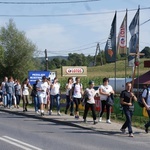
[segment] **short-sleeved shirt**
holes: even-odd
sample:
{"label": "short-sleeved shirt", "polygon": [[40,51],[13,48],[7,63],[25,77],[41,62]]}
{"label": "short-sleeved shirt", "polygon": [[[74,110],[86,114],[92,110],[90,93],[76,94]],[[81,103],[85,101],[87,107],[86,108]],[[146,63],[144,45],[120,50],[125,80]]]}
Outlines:
{"label": "short-sleeved shirt", "polygon": [[53,85],[53,89],[52,87],[50,93],[52,95],[55,95],[60,94],[60,83],[54,83]]}
{"label": "short-sleeved shirt", "polygon": [[44,82],[40,81],[42,82],[38,82],[37,87],[39,89],[44,91],[38,91],[38,95],[41,97],[46,97],[46,93],[48,88],[48,83],[46,82]]}
{"label": "short-sleeved shirt", "polygon": [[95,102],[94,97],[96,93],[95,89],[92,88],[92,89],[87,88],[85,91],[86,92],[89,99],[88,101],[87,99],[87,103],[91,104],[95,104]]}
{"label": "short-sleeved shirt", "polygon": [[29,88],[27,84],[25,84],[24,83],[23,88],[22,94],[25,95],[29,95]]}
{"label": "short-sleeved shirt", "polygon": [[68,84],[68,83],[65,85],[69,87],[66,89],[66,95],[68,96],[69,95],[69,91],[72,89],[72,85],[74,84]]}
{"label": "short-sleeved shirt", "polygon": [[[150,107],[150,88],[148,88],[148,93],[149,91],[148,96],[148,97],[146,101],[148,106]],[[147,94],[147,89],[145,89],[142,94],[142,98],[143,96],[145,98]]]}
{"label": "short-sleeved shirt", "polygon": [[[111,85],[107,85],[107,86],[102,85],[98,88],[101,89],[102,89],[103,92],[108,93],[109,93],[113,90]],[[106,100],[108,96],[106,95],[100,94],[100,100]]]}
{"label": "short-sleeved shirt", "polygon": [[73,84],[74,91],[73,92],[73,97],[76,98],[81,98],[82,96],[81,94],[82,90],[81,92],[82,88],[82,84],[81,83],[75,84],[77,83]]}
{"label": "short-sleeved shirt", "polygon": [[[131,100],[131,92],[129,92],[126,90],[125,90],[121,92],[120,97],[121,98],[125,99],[123,101],[127,103],[130,103],[131,102],[130,98]],[[127,105],[121,105],[124,107],[130,107]]]}

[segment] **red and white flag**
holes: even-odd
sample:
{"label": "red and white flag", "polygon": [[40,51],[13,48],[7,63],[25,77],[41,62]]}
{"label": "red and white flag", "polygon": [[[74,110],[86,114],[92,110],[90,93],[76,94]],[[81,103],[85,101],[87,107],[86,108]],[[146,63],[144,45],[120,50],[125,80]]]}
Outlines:
{"label": "red and white flag", "polygon": [[117,48],[118,54],[127,54],[127,11],[126,14],[122,23],[120,27],[120,30],[118,35],[118,39]]}

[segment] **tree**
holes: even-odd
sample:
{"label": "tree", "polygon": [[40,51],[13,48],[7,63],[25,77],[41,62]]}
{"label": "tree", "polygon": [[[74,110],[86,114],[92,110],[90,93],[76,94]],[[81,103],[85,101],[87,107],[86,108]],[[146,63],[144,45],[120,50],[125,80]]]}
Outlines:
{"label": "tree", "polygon": [[140,52],[142,53],[146,54],[142,57],[149,58],[150,58],[150,47],[146,47]]}
{"label": "tree", "polygon": [[1,27],[0,32],[0,48],[3,54],[3,55],[0,62],[0,76],[1,78],[5,76],[12,76],[16,78],[20,78],[21,80],[26,77],[27,77],[28,70],[32,70],[35,69],[34,61],[33,59],[33,55],[36,49],[36,46],[28,39],[26,37],[24,32],[18,30],[16,27],[15,23],[11,20],[10,19],[8,24],[6,24],[6,27]]}

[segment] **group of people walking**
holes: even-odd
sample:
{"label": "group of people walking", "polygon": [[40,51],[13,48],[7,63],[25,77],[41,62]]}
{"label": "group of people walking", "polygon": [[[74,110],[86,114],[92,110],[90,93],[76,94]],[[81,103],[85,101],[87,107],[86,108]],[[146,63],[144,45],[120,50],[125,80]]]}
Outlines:
{"label": "group of people walking", "polygon": [[[27,107],[29,102],[29,96],[31,95],[34,101],[35,112],[39,114],[44,115],[44,110],[47,109],[48,114],[52,116],[54,101],[56,104],[57,115],[61,115],[60,110],[60,98],[61,94],[60,89],[60,83],[58,82],[58,78],[56,78],[52,81],[44,75],[41,80],[42,81],[38,80],[31,86],[27,77],[21,85],[19,80],[15,80],[11,77],[5,77],[3,82],[1,84],[1,93],[4,107],[11,108],[13,103],[16,108],[19,108],[21,97],[23,101],[23,112],[27,111]],[[109,78],[103,78],[103,84],[99,86],[97,90],[94,89],[94,81],[89,81],[89,86],[83,91],[83,86],[81,82],[79,77],[76,77],[75,82],[73,82],[73,78],[69,77],[65,87],[66,91],[66,101],[65,114],[67,114],[70,107],[70,116],[74,116],[77,120],[79,117],[79,104],[84,102],[84,109],[83,120],[86,124],[87,120],[87,116],[89,109],[92,111],[93,123],[96,124],[96,120],[95,103],[95,98],[94,100],[95,95],[100,96],[101,108],[98,121],[101,122],[104,111],[106,108],[106,123],[111,124],[110,116],[111,110],[111,106],[107,104],[107,97],[115,93],[111,85],[109,85]],[[125,122],[120,129],[122,133],[125,133],[128,127],[129,137],[133,137],[132,125],[132,118],[133,112],[132,108],[133,102],[138,100],[132,91],[132,83],[127,81],[125,90],[122,91],[120,95],[120,103],[123,109],[124,113],[126,117],[126,121]],[[143,99],[143,103],[147,111],[150,119],[150,87],[145,89],[142,95]],[[145,126],[145,132],[148,133],[148,128],[150,125],[150,120]],[[74,109],[74,104],[75,106],[75,112]],[[146,95],[148,95],[147,97],[146,99]],[[31,92],[28,91],[31,90]]]}

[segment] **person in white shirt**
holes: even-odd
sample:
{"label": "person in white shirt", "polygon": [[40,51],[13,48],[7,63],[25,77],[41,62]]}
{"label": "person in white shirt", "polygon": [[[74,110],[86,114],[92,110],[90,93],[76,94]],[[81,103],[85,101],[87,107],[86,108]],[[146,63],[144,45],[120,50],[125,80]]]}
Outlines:
{"label": "person in white shirt", "polygon": [[84,93],[84,97],[83,95],[85,102],[85,106],[83,118],[85,123],[86,123],[86,119],[89,108],[91,108],[93,119],[94,124],[96,124],[96,118],[95,107],[95,103],[94,96],[96,95],[97,91],[95,91],[94,87],[93,89],[94,85],[94,81],[89,81],[89,88],[86,88],[85,92]]}
{"label": "person in white shirt", "polygon": [[76,77],[76,83],[73,84],[72,88],[72,92],[70,93],[73,93],[73,102],[74,102],[76,107],[75,110],[75,118],[78,119],[79,117],[79,105],[81,102],[83,89],[82,88],[82,84],[80,82],[80,78],[78,77]]}
{"label": "person in white shirt", "polygon": [[47,81],[46,76],[43,76],[42,79],[42,81],[38,82],[37,87],[38,94],[40,105],[41,116],[45,115],[44,114],[44,105],[48,104],[47,103],[47,99],[48,85]]}
{"label": "person in white shirt", "polygon": [[57,107],[57,115],[61,116],[59,115],[61,115],[60,112],[60,93],[61,95],[60,90],[60,83],[58,82],[58,78],[55,77],[53,83],[51,84],[50,97],[50,108],[49,115],[53,114],[52,113],[52,110],[54,102],[55,98],[56,99]]}
{"label": "person in white shirt", "polygon": [[32,88],[30,84],[28,79],[27,78],[23,81],[22,88],[22,92],[23,106],[23,112],[27,111],[27,106],[29,102],[29,89],[33,89]]}
{"label": "person in white shirt", "polygon": [[73,78],[71,77],[68,78],[68,83],[66,85],[66,108],[65,113],[66,115],[69,108],[70,106],[70,116],[74,116],[73,113],[73,101],[70,97],[70,93],[72,88],[73,82]]}
{"label": "person in white shirt", "polygon": [[[145,132],[148,133],[148,129],[150,126],[150,86],[149,84],[148,88],[145,89],[142,94],[142,100],[145,107],[147,111],[149,117],[149,121],[145,124]],[[146,100],[144,99],[147,98]],[[147,92],[148,92],[148,93],[147,94]]]}
{"label": "person in white shirt", "polygon": [[107,118],[106,122],[110,124],[111,124],[110,117],[110,110],[111,106],[106,104],[106,101],[107,97],[111,95],[112,92],[114,95],[114,91],[111,85],[107,84],[109,83],[109,79],[107,78],[103,78],[103,85],[100,86],[99,89],[101,104],[101,109],[102,107],[100,114],[99,122],[103,121],[102,120],[102,116],[105,108],[106,106],[106,112],[107,110],[106,114],[107,112],[106,120]]}

